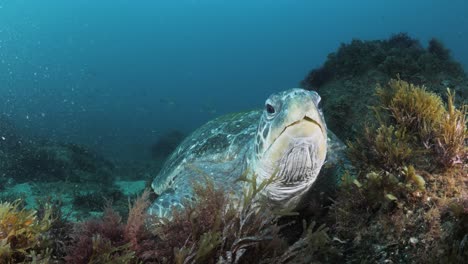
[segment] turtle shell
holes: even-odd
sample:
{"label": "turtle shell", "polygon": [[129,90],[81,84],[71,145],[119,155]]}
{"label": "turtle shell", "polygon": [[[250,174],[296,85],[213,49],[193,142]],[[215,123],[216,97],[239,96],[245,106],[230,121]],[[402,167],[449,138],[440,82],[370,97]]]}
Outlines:
{"label": "turtle shell", "polygon": [[[256,164],[249,163],[248,157],[253,154],[255,137],[262,110],[251,111],[225,115],[210,121],[196,130],[184,140],[169,157],[161,170],[152,183],[155,193],[159,196],[152,208],[159,211],[158,215],[165,215],[171,206],[181,205],[183,199],[191,199],[193,183],[208,178],[218,185],[228,190],[237,191],[241,189],[237,180],[246,170],[255,171]],[[327,192],[335,187],[348,164],[345,153],[346,146],[332,132],[328,130],[327,159],[312,189],[312,193]],[[313,199],[309,196],[303,199]]]}
{"label": "turtle shell", "polygon": [[175,191],[185,187],[193,181],[208,175],[216,182],[223,182],[223,186],[232,183],[242,172],[246,167],[245,161],[247,156],[251,151],[261,113],[260,110],[252,111],[225,115],[210,121],[195,131],[184,140],[169,157],[158,175],[153,182],[152,186],[156,194],[161,194],[169,188]]}

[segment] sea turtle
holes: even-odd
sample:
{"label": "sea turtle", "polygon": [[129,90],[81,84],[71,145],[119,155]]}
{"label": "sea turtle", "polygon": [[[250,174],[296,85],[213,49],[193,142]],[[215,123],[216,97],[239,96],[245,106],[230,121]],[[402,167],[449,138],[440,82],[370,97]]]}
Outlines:
{"label": "sea turtle", "polygon": [[266,100],[264,109],[225,115],[210,121],[195,131],[183,141],[169,157],[161,170],[152,183],[152,187],[158,196],[149,210],[150,214],[161,216],[168,216],[173,206],[180,207],[184,199],[192,199],[192,182],[202,180],[207,175],[218,185],[235,192],[242,190],[238,178],[246,171],[256,175],[257,182],[268,179],[275,173],[274,181],[266,187],[264,193],[273,206],[279,209],[288,208],[300,209],[310,197],[310,192],[321,192],[327,188],[336,184],[339,177],[338,167],[343,161],[344,146],[332,132],[327,130],[323,115],[319,108],[320,96],[315,92],[297,88],[273,94]]}

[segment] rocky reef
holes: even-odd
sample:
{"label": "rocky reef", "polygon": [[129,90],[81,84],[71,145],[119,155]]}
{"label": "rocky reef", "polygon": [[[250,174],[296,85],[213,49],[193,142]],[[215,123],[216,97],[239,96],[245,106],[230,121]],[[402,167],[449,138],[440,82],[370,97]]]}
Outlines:
{"label": "rocky reef", "polygon": [[449,50],[437,39],[430,40],[426,48],[418,40],[411,38],[407,33],[398,33],[385,40],[364,41],[355,39],[350,43],[343,43],[337,51],[329,54],[325,63],[320,67],[311,71],[300,84],[304,88],[318,91],[323,99],[322,104],[328,126],[333,131],[343,140],[352,139],[361,131],[364,117],[368,116],[371,112],[367,106],[375,103],[374,89],[376,82],[384,86],[390,79],[399,77],[416,85],[425,85],[429,90],[446,97],[446,89],[450,88],[456,94],[458,103],[462,103],[468,101],[468,78],[461,65],[452,58]]}
{"label": "rocky reef", "polygon": [[467,105],[455,108],[453,93],[448,89],[446,103],[437,95],[419,86],[397,79],[383,86],[377,85],[376,91],[377,103],[372,106],[374,122],[365,124],[362,133],[353,140],[348,142],[349,148],[348,155],[357,169],[357,175],[343,175],[343,180],[329,214],[334,235],[347,242],[342,244],[343,252],[353,252],[347,257],[348,262],[359,261],[363,263],[387,262],[398,263],[460,263],[468,258],[468,249],[465,244],[468,238],[467,219],[468,186]]}
{"label": "rocky reef", "polygon": [[[121,169],[108,160],[86,147],[77,144],[54,141],[39,137],[29,136],[16,127],[12,120],[3,115],[0,119],[0,192],[0,201],[14,202],[17,198],[22,200],[22,206],[29,208],[34,208],[38,206],[40,200],[46,199],[60,201],[62,207],[71,218],[75,220],[87,217],[94,212],[101,212],[106,203],[106,199],[114,202],[120,212],[126,212],[127,202],[127,196],[116,180],[121,177]],[[139,190],[144,188],[143,181]]]}
{"label": "rocky reef", "polygon": [[112,173],[114,169],[114,165],[89,149],[77,144],[52,141],[44,138],[28,137],[19,132],[11,120],[4,116],[0,120],[1,131],[0,150],[3,156],[3,162],[1,168],[2,173],[12,178],[15,182],[42,181],[56,181],[58,180],[78,183],[81,182],[94,182],[104,184],[108,184],[112,183]]}

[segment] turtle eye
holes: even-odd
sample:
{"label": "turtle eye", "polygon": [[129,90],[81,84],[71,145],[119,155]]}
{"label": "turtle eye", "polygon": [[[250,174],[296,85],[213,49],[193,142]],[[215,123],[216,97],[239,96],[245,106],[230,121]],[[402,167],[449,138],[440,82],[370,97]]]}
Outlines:
{"label": "turtle eye", "polygon": [[268,114],[274,114],[276,112],[275,109],[271,104],[267,103],[265,107],[266,107],[266,110]]}

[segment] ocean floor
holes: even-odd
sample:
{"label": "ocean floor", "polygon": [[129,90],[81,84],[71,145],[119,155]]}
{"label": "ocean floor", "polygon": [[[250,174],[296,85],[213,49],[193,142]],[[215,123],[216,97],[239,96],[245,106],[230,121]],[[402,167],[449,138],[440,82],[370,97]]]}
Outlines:
{"label": "ocean floor", "polygon": [[[105,201],[114,202],[111,197],[99,196],[100,189],[91,184],[89,185],[57,181],[59,182],[27,182],[14,185],[3,191],[1,195],[2,199],[11,201],[17,199],[23,199],[25,208],[30,209],[35,209],[41,201],[55,201],[61,203],[62,212],[70,221],[75,222],[82,221],[90,217],[98,217],[102,215],[103,211],[102,202],[100,201],[93,204],[89,203],[80,205],[76,202],[76,197],[86,197],[91,194],[93,198]],[[142,193],[145,188],[146,182],[143,180],[137,180],[133,181],[115,181],[116,192],[121,192],[123,195],[118,202],[122,200],[134,198]]]}

